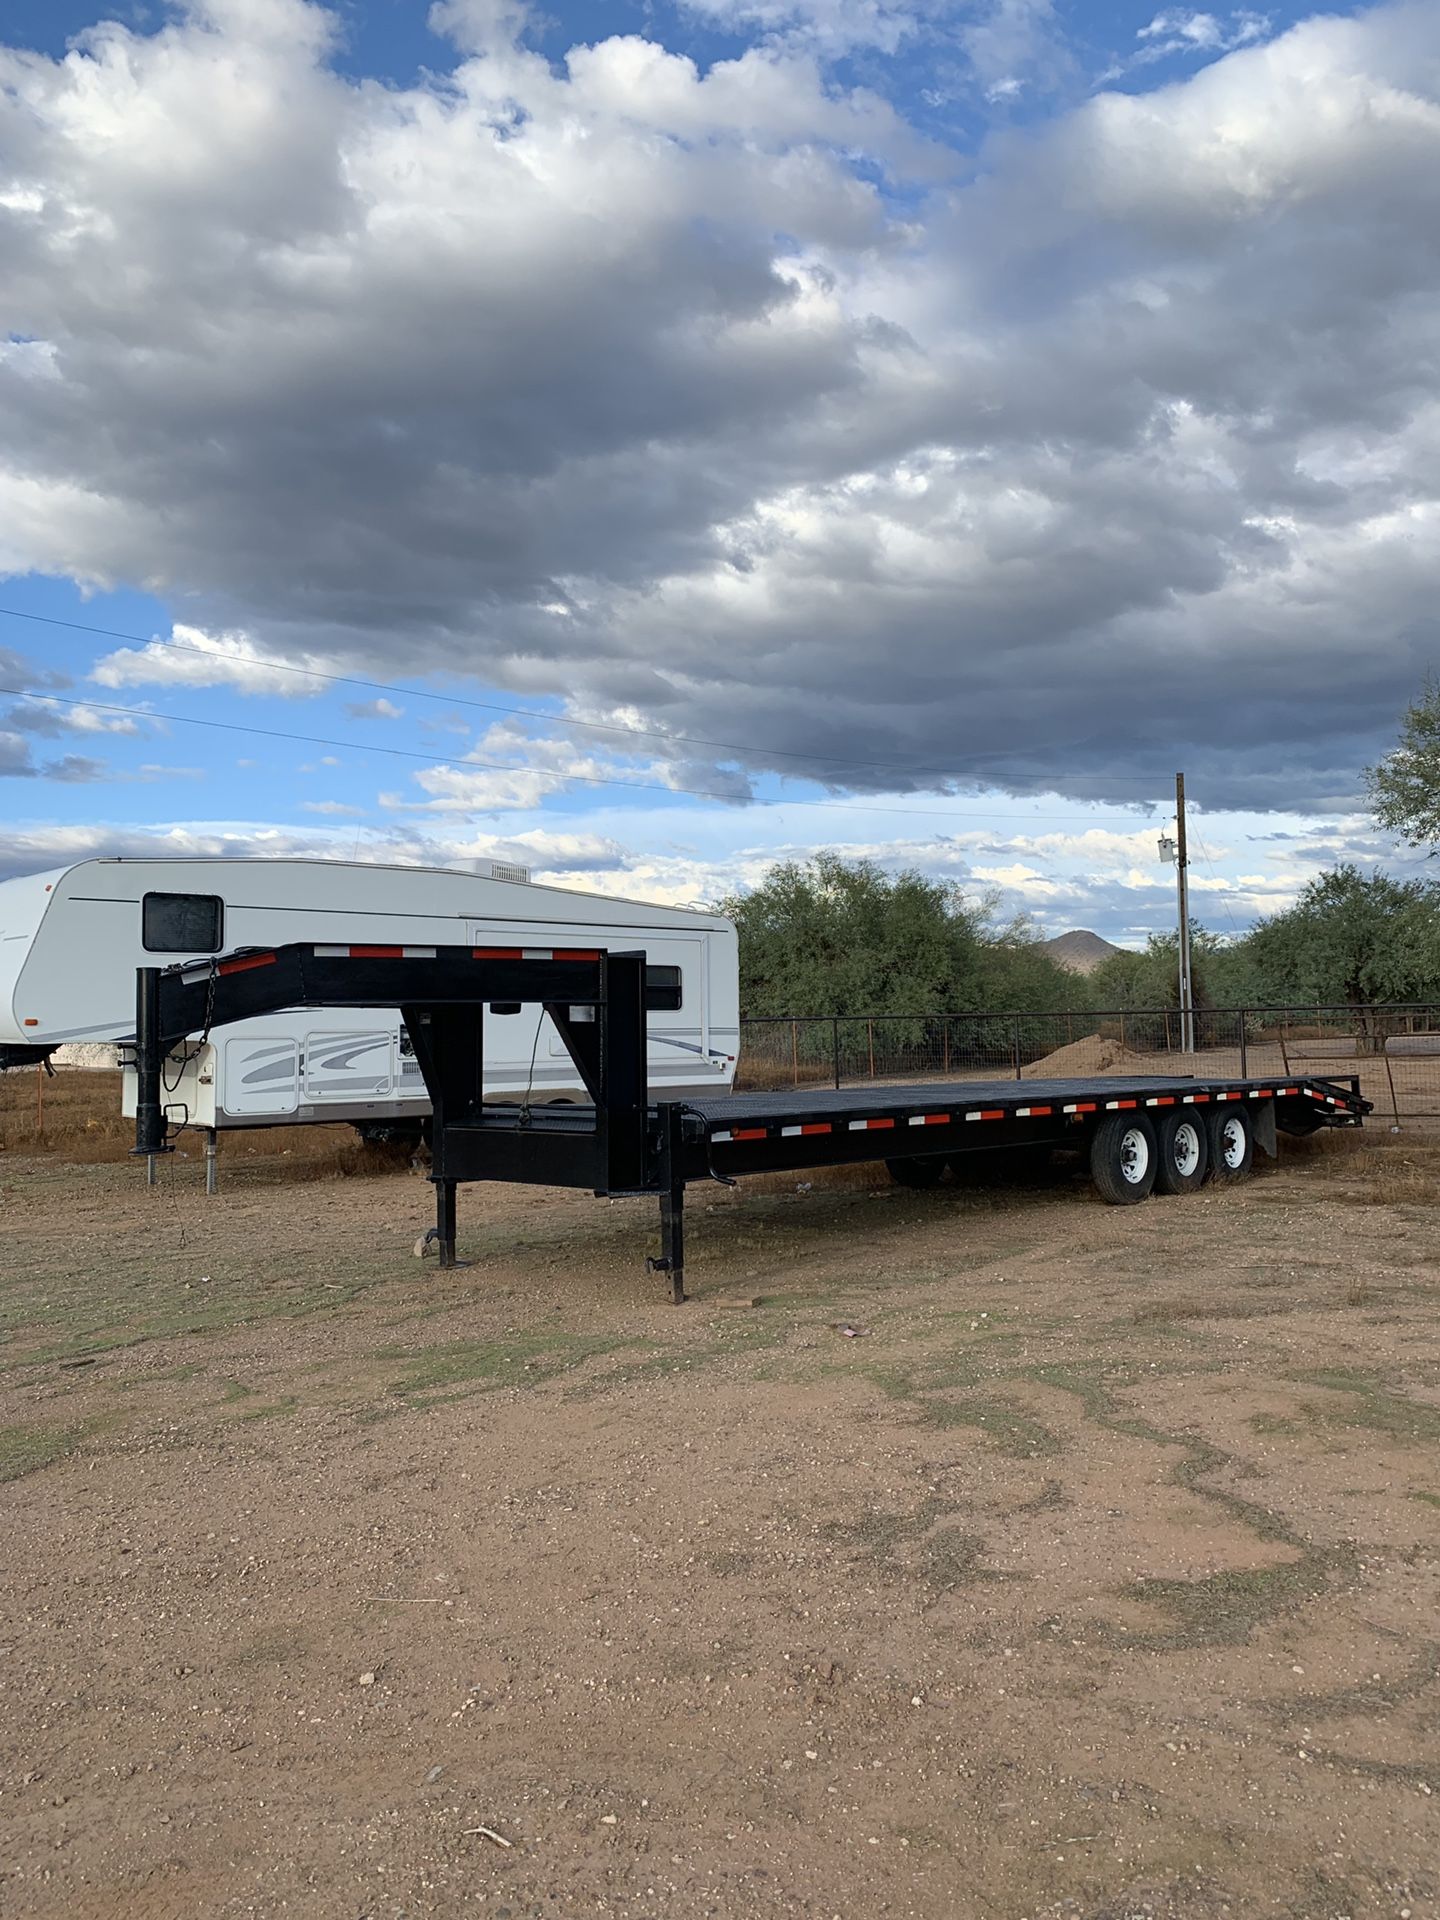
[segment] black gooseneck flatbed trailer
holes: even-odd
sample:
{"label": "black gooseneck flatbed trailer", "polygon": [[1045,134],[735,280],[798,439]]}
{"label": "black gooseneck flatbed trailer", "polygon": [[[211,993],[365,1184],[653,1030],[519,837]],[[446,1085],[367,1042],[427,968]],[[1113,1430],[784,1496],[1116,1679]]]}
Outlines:
{"label": "black gooseneck flatbed trailer", "polygon": [[[660,1202],[661,1254],[648,1265],[669,1276],[674,1301],[684,1301],[684,1193],[690,1182],[883,1158],[902,1185],[931,1186],[949,1161],[975,1153],[1077,1148],[1087,1151],[1096,1188],[1115,1204],[1190,1190],[1212,1174],[1242,1178],[1257,1147],[1274,1156],[1279,1131],[1303,1135],[1322,1127],[1359,1126],[1370,1108],[1357,1081],[1160,1076],[941,1082],[756,1093],[653,1103],[648,1099],[645,1013],[664,1004],[664,976],[648,974],[643,954],[585,950],[304,945],[137,972],[137,1154],[168,1152],[170,1132],[189,1118],[165,1103],[164,1061],[191,1034],[263,1013],[309,1006],[400,1006],[432,1102],[432,1179],[437,1198],[436,1240],[442,1267],[454,1267],[458,1184],[491,1180],[591,1189],[597,1196],[655,1194]],[[484,1011],[538,1003],[549,1014],[590,1095],[591,1105],[571,1107],[487,1102],[483,1095]]]}

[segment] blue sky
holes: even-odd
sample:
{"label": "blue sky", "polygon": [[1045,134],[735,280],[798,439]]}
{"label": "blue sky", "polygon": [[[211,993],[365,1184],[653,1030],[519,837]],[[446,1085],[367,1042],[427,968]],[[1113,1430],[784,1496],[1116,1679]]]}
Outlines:
{"label": "blue sky", "polygon": [[15,175],[0,199],[0,246],[15,267],[0,298],[0,397],[12,426],[0,455],[0,678],[0,771],[11,873],[98,851],[303,851],[456,864],[501,853],[568,884],[696,902],[756,881],[771,861],[830,845],[951,877],[1053,932],[1080,923],[1129,943],[1171,922],[1172,878],[1153,853],[1179,766],[1197,807],[1199,914],[1224,933],[1279,905],[1334,858],[1408,863],[1367,824],[1360,781],[1432,662],[1435,289],[1403,234],[1434,211],[1432,13],[1406,6],[1343,13],[891,0],[743,0],[547,8],[458,0],[434,11],[398,0],[217,0],[170,10],[11,0],[0,135]]}

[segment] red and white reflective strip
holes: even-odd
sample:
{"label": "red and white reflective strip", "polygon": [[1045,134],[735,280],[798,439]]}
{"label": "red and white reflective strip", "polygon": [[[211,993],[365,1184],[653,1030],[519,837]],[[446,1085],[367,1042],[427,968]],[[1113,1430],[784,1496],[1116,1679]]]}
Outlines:
{"label": "red and white reflective strip", "polygon": [[1097,1102],[1067,1104],[1063,1108],[1063,1113],[1068,1114],[1092,1113],[1097,1110]]}
{"label": "red and white reflective strip", "polygon": [[1206,1093],[1183,1096],[1182,1104],[1205,1104],[1210,1102],[1212,1096]]}
{"label": "red and white reflective strip", "polygon": [[950,1124],[951,1116],[947,1113],[933,1113],[911,1116],[908,1121],[908,1125],[913,1127],[935,1125]]}
{"label": "red and white reflective strip", "polygon": [[525,948],[519,949],[507,948],[475,947],[472,952],[472,958],[538,961],[598,961],[602,956],[601,950],[586,950]]}
{"label": "red and white reflective strip", "polygon": [[966,1113],[965,1118],[967,1122],[1000,1120],[1006,1117],[1004,1110],[999,1109],[993,1110],[974,1110]]}
{"label": "red and white reflective strip", "polygon": [[436,947],[368,944],[355,944],[339,946],[316,946],[313,950],[316,957],[377,959],[381,958],[434,959],[438,953]]}
{"label": "red and white reflective strip", "polygon": [[1216,1101],[1233,1101],[1243,1099],[1243,1093],[1239,1091],[1220,1091],[1213,1096]]}
{"label": "red and white reflective strip", "polygon": [[833,1130],[832,1124],[827,1122],[816,1122],[781,1127],[782,1137],[795,1137],[831,1134]]}
{"label": "red and white reflective strip", "polygon": [[1292,1097],[1297,1096],[1300,1092],[1300,1088],[1291,1086],[1293,1087],[1280,1087],[1276,1091],[1278,1097]]}
{"label": "red and white reflective strip", "polygon": [[1148,1097],[1145,1103],[1147,1108],[1154,1108],[1164,1106],[1172,1106],[1177,1103],[1174,1096]]}
{"label": "red and white reflective strip", "polygon": [[275,952],[263,952],[238,955],[230,959],[217,962],[192,963],[182,968],[181,979],[186,985],[215,976],[229,975],[275,964],[277,957]]}
{"label": "red and white reflective strip", "polygon": [[725,1143],[763,1139],[767,1137],[767,1129],[763,1127],[727,1130],[714,1133],[711,1137],[713,1143]]}
{"label": "red and white reflective strip", "polygon": [[1273,1090],[1269,1089],[1251,1089],[1249,1097],[1253,1099],[1264,1099],[1273,1097]]}
{"label": "red and white reflective strip", "polygon": [[1135,1109],[1138,1105],[1138,1101],[1134,1099],[1118,1100],[1106,1102],[1106,1111]]}
{"label": "red and white reflective strip", "polygon": [[1024,1107],[1016,1109],[1016,1117],[1037,1117],[1050,1116],[1053,1112],[1053,1108],[1049,1106],[1034,1106],[1032,1107]]}
{"label": "red and white reflective strip", "polygon": [[896,1123],[894,1117],[880,1117],[849,1121],[849,1130],[854,1131],[881,1130],[893,1129]]}

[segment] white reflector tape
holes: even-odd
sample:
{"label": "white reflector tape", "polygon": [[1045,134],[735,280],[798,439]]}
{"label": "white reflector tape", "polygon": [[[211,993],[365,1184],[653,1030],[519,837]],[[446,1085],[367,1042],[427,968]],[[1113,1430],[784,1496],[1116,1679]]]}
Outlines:
{"label": "white reflector tape", "polygon": [[526,960],[551,960],[554,956],[553,949],[521,949],[521,957]]}
{"label": "white reflector tape", "polygon": [[316,957],[349,957],[349,946],[323,946],[317,945],[313,950]]}
{"label": "white reflector tape", "polygon": [[408,958],[418,958],[435,959],[438,951],[433,947],[415,947],[407,946],[402,949],[403,957]]}
{"label": "white reflector tape", "polygon": [[716,1131],[711,1137],[713,1142],[718,1143],[730,1142],[732,1138],[732,1134],[728,1131]]}

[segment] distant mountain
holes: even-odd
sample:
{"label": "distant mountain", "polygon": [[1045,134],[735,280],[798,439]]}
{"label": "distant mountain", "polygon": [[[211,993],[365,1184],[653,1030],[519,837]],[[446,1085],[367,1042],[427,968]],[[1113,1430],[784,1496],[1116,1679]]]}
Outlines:
{"label": "distant mountain", "polygon": [[1067,970],[1079,974],[1089,974],[1112,955],[1122,950],[1090,930],[1072,930],[1039,943],[1039,949]]}

